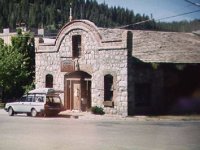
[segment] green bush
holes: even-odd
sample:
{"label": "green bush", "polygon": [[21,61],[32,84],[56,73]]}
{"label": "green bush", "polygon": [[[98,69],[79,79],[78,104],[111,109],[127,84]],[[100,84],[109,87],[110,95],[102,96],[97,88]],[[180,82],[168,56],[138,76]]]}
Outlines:
{"label": "green bush", "polygon": [[93,114],[97,114],[101,115],[105,114],[105,113],[102,107],[94,106],[94,108],[93,106],[91,110]]}

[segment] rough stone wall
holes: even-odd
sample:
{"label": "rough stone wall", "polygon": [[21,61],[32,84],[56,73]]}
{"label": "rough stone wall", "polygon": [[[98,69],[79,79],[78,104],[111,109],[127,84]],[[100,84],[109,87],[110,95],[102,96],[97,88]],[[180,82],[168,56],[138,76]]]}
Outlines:
{"label": "rough stone wall", "polygon": [[[157,108],[153,106],[161,106],[161,101],[163,82],[163,74],[162,70],[153,70],[143,66],[139,67],[133,63],[134,61],[142,63],[147,62],[155,62],[160,63],[164,62],[179,63],[200,63],[200,41],[199,37],[193,34],[185,33],[178,33],[147,31],[127,31],[119,29],[111,29],[97,28],[92,22],[85,20],[77,20],[69,23],[64,26],[59,33],[55,44],[50,45],[40,44],[36,52],[36,87],[45,87],[45,76],[48,74],[52,74],[54,78],[53,83],[54,83],[53,87],[64,91],[64,75],[69,73],[67,72],[60,72],[60,65],[62,60],[72,60],[79,65],[80,70],[89,73],[92,77],[91,94],[92,102],[92,106],[101,106],[105,108],[106,113],[123,115],[127,117],[127,110],[131,114],[138,110],[144,110],[141,108],[135,108],[134,104],[135,100],[135,83],[140,83],[147,82],[151,84],[152,106],[148,109],[153,111]],[[113,95],[114,107],[104,107],[104,77],[107,74],[112,74],[114,81],[114,91]],[[72,35],[81,35],[82,44],[81,51],[81,58],[72,59]],[[64,100],[64,95],[61,96]]]}
{"label": "rough stone wall", "polygon": [[57,89],[63,89],[63,85],[61,84],[62,82],[61,78],[62,74],[58,74],[59,71],[60,73],[60,59],[58,54],[54,53],[38,53],[36,57],[36,82],[37,82],[36,86],[39,87],[45,87],[45,78],[47,74],[49,74],[53,75],[53,87]]}
{"label": "rough stone wall", "polygon": [[11,41],[12,36],[16,36],[18,34],[16,33],[0,33],[0,38],[3,39],[5,44],[10,45],[12,44]]}
{"label": "rough stone wall", "polygon": [[[58,53],[37,53],[36,56],[36,82],[35,80],[36,84],[36,88],[43,88],[45,87],[45,83],[46,75],[51,74],[53,77],[53,88],[57,89],[58,90],[64,90],[64,75],[65,73],[60,72],[60,60],[61,60]],[[64,104],[64,96],[65,95],[61,94],[61,98]]]}
{"label": "rough stone wall", "polygon": [[114,50],[116,49],[108,50],[100,50],[98,49],[96,41],[92,38],[91,39],[92,35],[82,30],[75,30],[71,32],[64,38],[64,39],[61,45],[60,51],[59,52],[61,56],[64,56],[66,53],[70,58],[71,54],[71,39],[72,35],[82,35],[82,44],[83,42],[82,49],[82,56],[79,58],[78,63],[79,61],[80,70],[87,72],[92,75],[92,87],[91,91],[92,95],[91,94],[92,100],[92,106],[100,106],[104,107],[103,103],[104,99],[104,75],[109,74],[113,75],[114,79],[114,83],[116,88],[114,91],[114,108],[106,107],[105,108],[106,113],[114,114],[127,115],[127,51],[123,49],[121,50]]}
{"label": "rough stone wall", "polygon": [[104,96],[104,76],[108,74],[112,75],[113,77],[113,95],[114,107],[106,107],[103,109],[107,112],[105,113],[114,114],[119,114],[125,116],[127,116],[127,94],[128,96],[127,89],[127,50],[100,50],[99,53],[99,57],[98,61],[99,65],[99,69],[95,72],[93,76],[94,78],[92,86],[93,94],[92,93],[93,102],[93,106],[97,105],[102,106],[103,106]]}
{"label": "rough stone wall", "polygon": [[[64,38],[57,41],[61,41],[61,45],[51,46],[39,46],[38,52],[36,55],[36,86],[37,88],[45,86],[45,76],[48,74],[52,74],[54,79],[53,81],[55,89],[64,90],[64,76],[68,72],[60,72],[60,64],[62,60],[72,60],[72,35],[81,35],[82,44],[81,51],[81,57],[74,59],[75,64],[79,66],[80,70],[89,73],[92,77],[91,95],[92,101],[92,106],[100,106],[104,107],[103,103],[104,99],[104,75],[109,74],[113,75],[114,85],[114,96],[113,94],[114,107],[105,107],[105,112],[111,114],[118,114],[122,115],[127,116],[127,60],[127,49],[125,48],[126,44],[126,38],[122,39],[124,35],[113,40],[112,39],[102,38],[105,41],[98,41],[93,35],[93,31],[88,31],[81,29],[81,25],[80,28],[70,30],[70,32],[63,31],[61,35],[65,34]],[[112,30],[109,30],[109,35],[112,35]],[[113,30],[113,36],[116,35],[116,31]],[[102,36],[106,35],[106,31],[104,31]],[[64,94],[62,98],[64,99]]]}

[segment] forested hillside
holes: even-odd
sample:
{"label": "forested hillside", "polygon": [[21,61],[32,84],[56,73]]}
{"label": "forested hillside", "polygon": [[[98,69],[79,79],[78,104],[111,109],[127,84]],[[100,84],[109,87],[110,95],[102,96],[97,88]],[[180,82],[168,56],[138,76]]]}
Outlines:
{"label": "forested hillside", "polygon": [[[0,31],[4,28],[8,27],[12,29],[16,28],[16,24],[25,23],[28,28],[34,28],[43,27],[50,30],[57,30],[68,21],[69,15],[70,2],[72,2],[73,14],[73,19],[88,19],[94,22],[97,26],[102,27],[115,27],[122,26],[128,24],[133,24],[141,21],[150,19],[150,16],[143,14],[137,14],[133,11],[118,7],[109,7],[105,4],[99,4],[94,0],[0,0]],[[180,31],[189,32],[195,30],[200,29],[200,20],[196,20],[191,22],[185,21],[181,22],[165,23],[162,22],[157,24],[154,20],[149,22],[137,25],[132,26],[128,26],[128,28],[133,29],[159,30],[170,31]]]}

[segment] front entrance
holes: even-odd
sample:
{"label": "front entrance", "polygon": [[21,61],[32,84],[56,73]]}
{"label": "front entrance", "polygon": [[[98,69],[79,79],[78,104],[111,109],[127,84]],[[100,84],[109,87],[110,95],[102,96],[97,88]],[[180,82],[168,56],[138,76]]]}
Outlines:
{"label": "front entrance", "polygon": [[85,72],[80,71],[76,71],[65,76],[65,90],[64,94],[65,94],[64,106],[66,110],[71,110],[88,111],[91,107],[91,76]]}
{"label": "front entrance", "polygon": [[80,83],[73,83],[73,89],[72,87],[73,93],[72,91],[73,97],[72,96],[73,102],[73,109],[76,110],[80,110],[81,106],[81,101],[80,94],[81,88],[80,87]]}

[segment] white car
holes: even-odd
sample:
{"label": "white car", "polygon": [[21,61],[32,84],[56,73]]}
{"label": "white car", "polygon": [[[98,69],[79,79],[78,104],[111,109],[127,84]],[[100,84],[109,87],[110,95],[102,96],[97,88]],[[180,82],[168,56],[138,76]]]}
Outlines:
{"label": "white car", "polygon": [[7,104],[6,102],[5,109],[11,117],[12,116],[15,114],[20,113],[27,113],[28,116],[30,116],[34,117],[40,114],[45,116],[48,115],[57,115],[62,109],[62,103],[59,94],[62,91],[57,91],[51,88],[38,88],[40,89],[36,89],[29,92],[16,102],[8,103]]}

